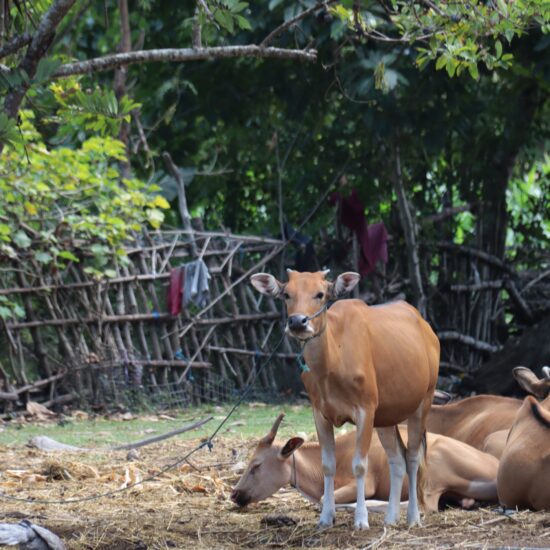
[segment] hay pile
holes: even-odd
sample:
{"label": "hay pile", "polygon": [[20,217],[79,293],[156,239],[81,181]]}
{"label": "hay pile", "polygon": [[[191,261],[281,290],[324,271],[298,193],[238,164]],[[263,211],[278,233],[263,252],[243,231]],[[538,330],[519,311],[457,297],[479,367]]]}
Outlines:
{"label": "hay pile", "polygon": [[[373,548],[530,547],[550,547],[550,513],[519,512],[510,517],[499,515],[493,508],[470,511],[451,510],[425,517],[424,527],[408,530],[404,523],[395,528],[384,529],[382,514],[371,513],[371,529],[367,532],[353,533],[353,513],[337,512],[337,526],[321,533],[316,530],[317,508],[292,491],[281,491],[273,498],[244,510],[237,509],[228,499],[229,491],[239,475],[231,468],[246,459],[248,448],[242,440],[219,439],[212,453],[205,449],[193,456],[193,462],[163,475],[158,479],[109,498],[69,505],[22,504],[2,501],[0,521],[13,522],[26,517],[60,535],[71,549],[105,549],[228,548],[258,547]],[[54,455],[31,449],[0,447],[0,491],[14,495],[47,499],[70,498],[95,494],[125,486],[156,472],[194,446],[197,441],[171,441],[143,449],[137,460],[128,461],[124,452],[106,454],[74,453]]]}

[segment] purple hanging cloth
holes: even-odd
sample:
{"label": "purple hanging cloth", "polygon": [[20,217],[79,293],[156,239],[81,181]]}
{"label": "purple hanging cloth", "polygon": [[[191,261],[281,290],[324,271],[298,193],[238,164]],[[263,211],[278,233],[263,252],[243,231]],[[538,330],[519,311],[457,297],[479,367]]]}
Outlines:
{"label": "purple hanging cloth", "polygon": [[355,234],[360,246],[360,254],[358,264],[358,270],[361,276],[365,276],[375,270],[376,262],[381,261],[386,264],[388,260],[387,242],[388,240],[388,234],[383,222],[368,225],[364,212],[365,208],[363,203],[360,198],[356,189],[353,189],[351,193],[348,197],[344,197],[340,192],[333,193],[330,197],[330,201],[333,205],[338,203],[340,206],[340,219],[343,225],[352,230]]}

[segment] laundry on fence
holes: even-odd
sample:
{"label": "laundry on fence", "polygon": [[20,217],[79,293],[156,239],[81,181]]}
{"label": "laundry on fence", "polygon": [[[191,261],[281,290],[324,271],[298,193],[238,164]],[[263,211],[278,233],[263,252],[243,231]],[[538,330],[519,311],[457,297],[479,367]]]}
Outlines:
{"label": "laundry on fence", "polygon": [[171,268],[170,277],[170,281],[167,296],[167,308],[170,315],[175,316],[181,312],[182,306],[183,290],[184,286],[185,270],[181,267]]}
{"label": "laundry on fence", "polygon": [[351,193],[348,197],[344,197],[340,192],[333,193],[330,198],[330,203],[339,205],[339,216],[343,225],[354,231],[360,247],[360,254],[357,268],[362,277],[374,271],[377,262],[381,261],[386,264],[388,260],[387,242],[388,238],[388,234],[384,224],[382,222],[374,224],[368,225],[364,212],[365,208],[363,203],[360,198],[356,189],[353,189]]}
{"label": "laundry on fence", "polygon": [[207,266],[203,260],[199,259],[185,264],[179,267],[173,268],[170,275],[170,282],[167,295],[167,309],[172,316],[180,314],[182,309],[188,307],[189,303],[193,303],[198,307],[204,307],[208,302],[210,290],[209,289],[209,281],[211,277]]}

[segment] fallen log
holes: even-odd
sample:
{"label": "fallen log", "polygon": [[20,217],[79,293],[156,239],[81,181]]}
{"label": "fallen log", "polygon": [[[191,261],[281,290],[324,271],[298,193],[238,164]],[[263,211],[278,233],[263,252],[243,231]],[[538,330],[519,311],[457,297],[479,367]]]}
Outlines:
{"label": "fallen log", "polygon": [[94,451],[106,452],[115,451],[136,449],[151,444],[156,443],[175,436],[200,427],[214,418],[210,416],[203,419],[184,426],[166,433],[141,440],[132,443],[104,448],[97,448],[78,447],[62,443],[46,436],[34,436],[28,441],[27,446],[48,452],[65,451],[69,452]]}

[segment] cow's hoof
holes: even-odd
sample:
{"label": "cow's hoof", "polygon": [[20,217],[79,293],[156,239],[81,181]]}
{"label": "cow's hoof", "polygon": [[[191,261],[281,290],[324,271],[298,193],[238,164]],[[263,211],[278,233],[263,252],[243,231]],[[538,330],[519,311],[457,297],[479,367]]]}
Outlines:
{"label": "cow's hoof", "polygon": [[358,531],[367,530],[369,529],[369,524],[368,520],[357,520],[356,518],[354,525],[354,529]]}
{"label": "cow's hoof", "polygon": [[388,526],[395,525],[399,522],[399,517],[393,516],[394,515],[390,516],[386,516],[384,520],[384,524]]}
{"label": "cow's hoof", "polygon": [[408,515],[407,520],[409,528],[414,527],[421,527],[422,525],[421,521],[420,516],[418,513],[417,515],[411,516]]}
{"label": "cow's hoof", "polygon": [[334,523],[334,516],[330,516],[326,518],[321,517],[317,525],[317,529],[322,530],[327,529],[332,527]]}

